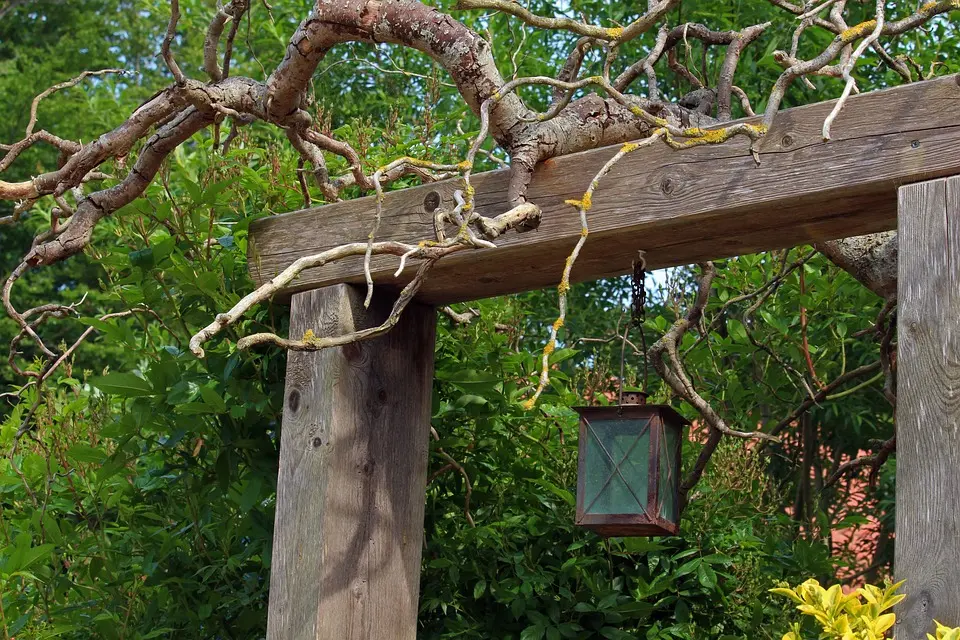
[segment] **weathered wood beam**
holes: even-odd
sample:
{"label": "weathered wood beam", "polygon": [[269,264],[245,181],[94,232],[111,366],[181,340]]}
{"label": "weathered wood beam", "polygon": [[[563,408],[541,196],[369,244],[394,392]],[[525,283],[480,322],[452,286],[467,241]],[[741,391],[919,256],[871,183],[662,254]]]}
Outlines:
{"label": "weathered wood beam", "polygon": [[[436,312],[433,308],[413,302],[393,330],[381,338],[317,352],[289,352],[283,415],[267,631],[268,640],[414,640],[416,636],[431,403]],[[337,335],[379,324],[388,316],[392,301],[385,294],[375,298],[368,312],[362,306],[365,292],[347,284],[294,295],[291,313],[291,334],[300,336],[309,329],[318,336]]]}
{"label": "weathered wood beam", "polygon": [[900,192],[898,300],[898,339],[896,529],[895,579],[905,581],[906,598],[897,608],[896,640],[926,640],[935,620],[950,627],[960,626],[960,582],[955,577],[960,550],[960,360],[960,176],[901,187]]}
{"label": "weathered wood beam", "polygon": [[[676,152],[662,145],[636,151],[622,160],[599,186],[589,216],[591,235],[572,274],[575,282],[626,273],[640,248],[646,251],[651,269],[892,229],[896,226],[898,185],[960,173],[960,76],[952,76],[852,97],[832,128],[834,140],[823,142],[820,129],[834,102],[819,103],[782,112],[761,145],[761,166],[756,166],[744,139]],[[438,262],[424,285],[421,298],[436,305],[554,286],[580,231],[577,212],[563,200],[579,197],[616,148],[604,148],[547,161],[537,170],[528,197],[543,208],[543,221],[538,231],[509,234],[498,240],[499,249],[461,252]],[[365,241],[375,217],[374,199],[367,197],[259,220],[250,227],[249,268],[257,284],[269,279],[296,259],[348,242]],[[379,240],[415,241],[434,238],[432,209],[449,205],[460,181],[454,180],[387,193]],[[362,259],[355,258],[304,273],[287,292],[363,280]],[[506,210],[507,171],[496,171],[475,176],[479,212],[493,216]],[[375,282],[395,285],[396,258],[384,257],[373,260]],[[404,282],[416,271],[408,267]]]}

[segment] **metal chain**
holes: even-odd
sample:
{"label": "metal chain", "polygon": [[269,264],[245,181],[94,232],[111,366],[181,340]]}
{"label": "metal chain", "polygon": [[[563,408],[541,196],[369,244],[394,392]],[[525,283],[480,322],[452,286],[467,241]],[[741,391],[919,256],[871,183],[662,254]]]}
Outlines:
{"label": "metal chain", "polygon": [[620,361],[619,394],[618,408],[622,412],[625,377],[625,365],[626,347],[631,327],[639,332],[642,347],[643,369],[643,380],[642,391],[646,396],[647,392],[648,364],[646,354],[647,349],[643,326],[645,319],[646,293],[645,288],[646,264],[644,251],[639,251],[637,260],[633,262],[633,268],[631,284],[631,323],[625,328],[622,338]]}
{"label": "metal chain", "polygon": [[635,328],[641,329],[645,320],[646,291],[645,290],[646,263],[641,252],[638,260],[633,262],[632,289],[632,323]]}
{"label": "metal chain", "polygon": [[633,262],[632,289],[632,325],[639,332],[640,336],[642,349],[641,356],[643,360],[643,376],[642,391],[646,396],[648,388],[648,372],[647,349],[643,327],[645,320],[646,298],[645,282],[646,272],[646,263],[644,251],[639,251],[637,260]]}

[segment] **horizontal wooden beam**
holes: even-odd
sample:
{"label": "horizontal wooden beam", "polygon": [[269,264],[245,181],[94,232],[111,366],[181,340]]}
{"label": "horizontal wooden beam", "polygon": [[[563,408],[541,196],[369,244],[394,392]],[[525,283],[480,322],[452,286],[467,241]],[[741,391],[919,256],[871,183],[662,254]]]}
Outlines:
{"label": "horizontal wooden beam", "polygon": [[[834,139],[824,143],[820,129],[834,102],[819,103],[783,111],[761,144],[760,165],[754,164],[746,139],[674,152],[662,144],[634,152],[620,161],[596,191],[589,217],[591,233],[573,272],[574,282],[627,273],[639,249],[645,250],[650,268],[679,265],[896,228],[898,187],[902,184],[960,173],[960,74],[852,97],[832,128]],[[552,159],[537,168],[528,196],[543,209],[543,221],[537,231],[510,234],[497,240],[500,248],[461,252],[439,261],[422,288],[421,299],[436,304],[470,300],[557,285],[567,256],[581,233],[576,211],[563,200],[580,197],[594,175],[619,147],[609,147]],[[296,259],[345,243],[365,240],[376,215],[372,196],[258,220],[250,227],[249,268],[257,284],[267,281]],[[460,181],[453,180],[387,193],[379,239],[413,243],[434,237],[432,211],[438,202],[449,207]],[[363,280],[362,259],[354,258],[303,273],[285,293]],[[495,171],[475,176],[478,211],[491,217],[507,210],[507,171]],[[391,277],[398,264],[396,257],[379,257],[372,262],[375,282],[396,286],[413,276],[410,266],[400,281]]]}

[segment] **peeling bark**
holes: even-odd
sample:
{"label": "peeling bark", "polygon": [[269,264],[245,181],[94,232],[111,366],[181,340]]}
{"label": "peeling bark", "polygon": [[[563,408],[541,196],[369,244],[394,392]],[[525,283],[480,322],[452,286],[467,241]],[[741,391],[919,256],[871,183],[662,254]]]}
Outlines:
{"label": "peeling bark", "polygon": [[898,241],[896,232],[886,232],[848,238],[816,244],[816,248],[835,264],[849,273],[866,287],[884,299],[895,298],[897,293]]}

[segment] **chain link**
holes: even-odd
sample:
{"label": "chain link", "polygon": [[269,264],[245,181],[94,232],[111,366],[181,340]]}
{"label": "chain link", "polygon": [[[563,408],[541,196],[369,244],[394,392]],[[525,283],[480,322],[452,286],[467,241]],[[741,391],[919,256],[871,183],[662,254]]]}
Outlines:
{"label": "chain link", "polygon": [[632,325],[639,330],[641,329],[645,320],[646,293],[645,288],[646,264],[642,254],[637,261],[633,261],[632,288]]}
{"label": "chain link", "polygon": [[632,290],[632,324],[635,330],[639,333],[642,350],[641,355],[643,362],[643,372],[642,391],[646,395],[648,391],[648,374],[647,349],[643,326],[645,321],[646,299],[645,279],[646,275],[646,263],[644,252],[640,250],[637,260],[633,262],[633,270],[631,286]]}

